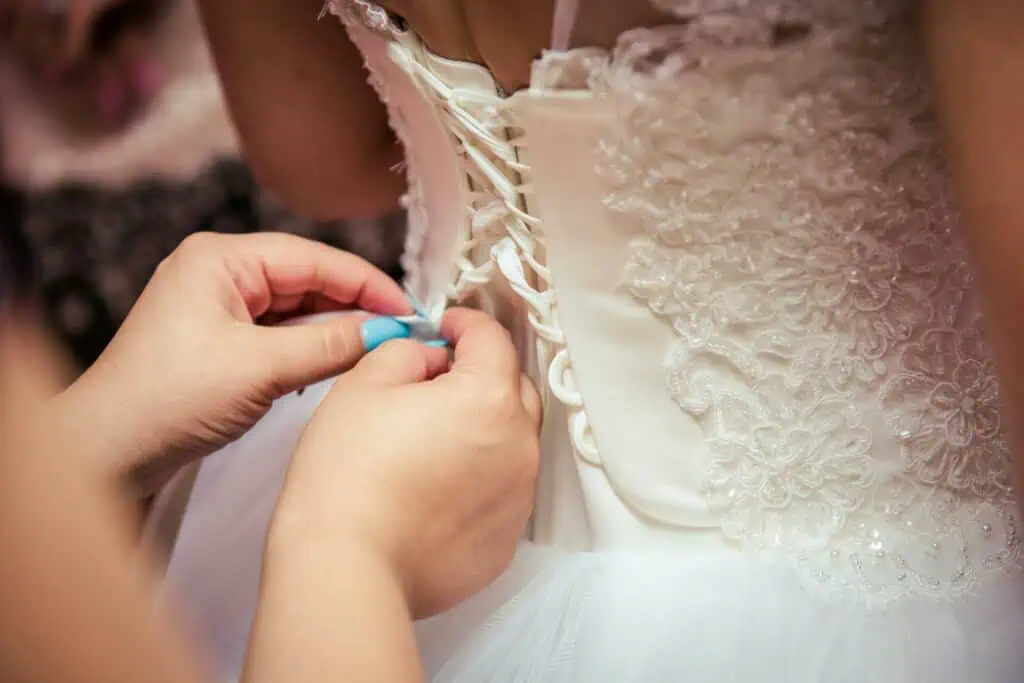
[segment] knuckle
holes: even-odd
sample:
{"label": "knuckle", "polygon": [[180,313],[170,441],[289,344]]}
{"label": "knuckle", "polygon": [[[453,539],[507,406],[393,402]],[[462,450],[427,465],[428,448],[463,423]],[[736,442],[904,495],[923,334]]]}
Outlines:
{"label": "knuckle", "polygon": [[208,254],[211,250],[216,249],[222,237],[212,232],[197,232],[189,235],[181,242],[173,254],[182,257],[191,258],[196,256]]}
{"label": "knuckle", "polygon": [[533,487],[539,475],[540,463],[540,450],[539,439],[534,438],[530,438],[519,447],[518,468],[517,473],[523,483],[527,485],[530,492],[533,492]]}
{"label": "knuckle", "polygon": [[219,247],[220,236],[209,232],[199,232],[191,234],[181,241],[175,249],[157,265],[157,272],[172,270],[182,264],[194,264],[209,258]]}
{"label": "knuckle", "polygon": [[[304,241],[302,238],[292,234],[283,232],[259,232],[245,236],[252,239],[248,240],[253,243],[262,246],[265,251],[284,251]],[[216,235],[219,237],[225,237],[222,235]]]}
{"label": "knuckle", "polygon": [[480,381],[475,402],[486,415],[495,420],[502,421],[509,421],[515,418],[519,412],[521,407],[518,392],[506,382],[488,382]]}
{"label": "knuckle", "polygon": [[380,348],[381,352],[394,356],[419,355],[419,343],[413,340],[407,339],[395,339],[385,342]]}
{"label": "knuckle", "polygon": [[541,395],[534,381],[524,374],[520,378],[520,392],[522,401],[529,414],[539,416],[542,411],[542,400]]}
{"label": "knuckle", "polygon": [[[415,362],[420,362],[421,353],[417,347],[417,342],[404,339],[398,339],[386,342],[372,352],[364,356],[358,363],[358,368],[371,372],[403,367]],[[356,355],[363,354],[363,343],[360,335],[355,335],[353,339]]]}
{"label": "knuckle", "polygon": [[[417,342],[405,339],[389,340],[367,356],[367,361],[372,364],[387,364],[392,365],[407,362],[408,359],[419,355],[417,347]],[[361,338],[357,343],[362,344]]]}
{"label": "knuckle", "polygon": [[516,354],[515,344],[511,332],[503,325],[495,319],[485,316],[481,323],[488,326],[494,337],[493,341],[495,348],[503,349],[514,355]]}
{"label": "knuckle", "polygon": [[357,330],[353,330],[351,326],[336,326],[326,325],[322,327],[320,343],[322,356],[332,367],[339,366],[349,366],[357,360],[362,351],[362,341]]}

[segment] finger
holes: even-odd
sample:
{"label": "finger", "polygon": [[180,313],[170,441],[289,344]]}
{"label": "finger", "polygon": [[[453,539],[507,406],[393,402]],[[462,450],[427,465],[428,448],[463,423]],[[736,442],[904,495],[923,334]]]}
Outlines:
{"label": "finger", "polygon": [[509,334],[495,319],[484,313],[467,309],[453,309],[445,315],[442,324],[442,333],[451,344],[454,350],[452,373],[471,371],[510,381],[518,382],[520,371],[519,357]]}
{"label": "finger", "polygon": [[257,234],[223,236],[225,261],[251,317],[257,318],[274,309],[276,301],[298,302],[308,295],[318,295],[334,303],[338,309],[353,307],[376,313],[398,315],[412,312],[412,307],[401,287],[385,273],[363,259],[321,243],[282,233],[261,233]]}
{"label": "finger", "polygon": [[542,424],[543,408],[540,395],[533,382],[526,375],[520,375],[520,389],[521,399],[524,409],[539,430]]}
{"label": "finger", "polygon": [[365,353],[361,333],[362,326],[370,316],[350,312],[325,321],[256,329],[253,338],[258,340],[255,352],[269,360],[261,365],[269,375],[269,381],[278,395],[283,395],[344,372],[355,365]]}
{"label": "finger", "polygon": [[379,387],[407,385],[427,381],[447,370],[448,354],[446,350],[432,347],[410,340],[396,340],[385,344],[375,351],[365,356],[345,378],[346,384],[368,384]]}
{"label": "finger", "polygon": [[275,298],[268,312],[259,318],[260,324],[277,324],[298,317],[334,312],[345,309],[340,307],[338,303],[331,300],[319,293],[307,293],[304,294]]}

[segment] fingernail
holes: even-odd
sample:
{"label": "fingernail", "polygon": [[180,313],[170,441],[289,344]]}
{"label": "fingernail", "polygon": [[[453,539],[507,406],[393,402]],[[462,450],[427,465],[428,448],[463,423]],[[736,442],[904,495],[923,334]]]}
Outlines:
{"label": "fingernail", "polygon": [[403,323],[390,317],[377,317],[366,321],[361,328],[361,334],[365,350],[369,353],[388,341],[410,337],[410,328]]}
{"label": "fingernail", "polygon": [[436,348],[448,348],[449,344],[446,340],[432,340],[424,342],[426,346]]}

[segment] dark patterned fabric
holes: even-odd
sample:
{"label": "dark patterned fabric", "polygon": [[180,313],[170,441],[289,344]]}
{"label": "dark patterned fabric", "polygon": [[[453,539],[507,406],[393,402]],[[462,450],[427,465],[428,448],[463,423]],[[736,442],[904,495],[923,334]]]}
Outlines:
{"label": "dark patterned fabric", "polygon": [[24,210],[24,201],[22,196],[9,188],[0,187],[0,316],[7,310],[12,300],[23,296],[28,292],[33,272],[33,264],[28,244],[18,222]]}
{"label": "dark patterned fabric", "polygon": [[398,262],[403,242],[404,220],[399,214],[376,222],[342,223],[314,223],[297,218],[280,208],[259,191],[246,167],[233,159],[216,163],[192,182],[176,185],[163,182],[141,182],[122,192],[107,192],[84,186],[68,186],[36,196],[20,197],[10,193],[10,208],[5,207],[4,232],[10,234],[10,242],[22,241],[22,262],[30,263],[24,252],[27,247],[38,266],[35,275],[36,287],[50,321],[83,367],[92,362],[105,347],[159,262],[192,232],[245,233],[266,230],[280,230],[308,236],[364,256],[396,277],[400,277]]}

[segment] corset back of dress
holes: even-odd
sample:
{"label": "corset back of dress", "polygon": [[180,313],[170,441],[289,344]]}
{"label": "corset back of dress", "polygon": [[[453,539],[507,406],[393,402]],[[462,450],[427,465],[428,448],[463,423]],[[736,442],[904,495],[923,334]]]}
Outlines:
{"label": "corset back of dress", "polygon": [[[784,560],[818,591],[882,605],[907,596],[954,597],[1019,563],[1019,542],[995,377],[985,345],[966,252],[956,237],[957,218],[912,25],[897,2],[798,0],[749,7],[746,2],[659,0],[679,22],[625,33],[614,50],[576,49],[548,54],[536,63],[531,88],[504,99],[481,68],[441,61],[362,2],[376,35],[354,24],[351,3],[344,8],[359,45],[383,44],[438,123],[434,143],[406,135],[410,152],[427,143],[449,155],[448,200],[462,206],[428,210],[411,244],[440,239],[434,253],[455,255],[450,279],[428,286],[436,301],[480,292],[516,331],[548,399],[549,477],[539,503],[537,537],[568,545],[585,530],[590,545],[707,548]],[[420,259],[411,268],[445,271]]]}

